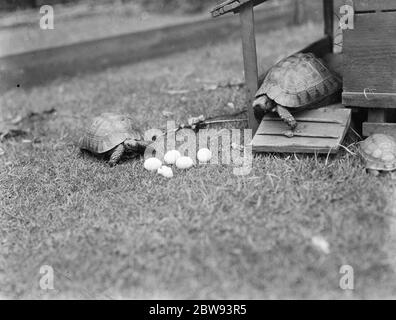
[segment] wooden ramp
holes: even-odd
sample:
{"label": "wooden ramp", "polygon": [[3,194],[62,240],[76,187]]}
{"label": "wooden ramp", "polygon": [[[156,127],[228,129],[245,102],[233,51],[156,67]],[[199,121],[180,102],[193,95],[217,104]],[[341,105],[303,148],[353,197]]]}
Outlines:
{"label": "wooden ramp", "polygon": [[264,117],[252,141],[252,146],[253,152],[269,152],[292,153],[336,153],[340,146],[350,125],[351,113],[351,109],[340,108],[338,104],[337,106],[331,106],[315,110],[308,110],[295,114],[298,126],[292,138],[285,136],[285,132],[291,131],[289,128],[277,115],[269,114]]}

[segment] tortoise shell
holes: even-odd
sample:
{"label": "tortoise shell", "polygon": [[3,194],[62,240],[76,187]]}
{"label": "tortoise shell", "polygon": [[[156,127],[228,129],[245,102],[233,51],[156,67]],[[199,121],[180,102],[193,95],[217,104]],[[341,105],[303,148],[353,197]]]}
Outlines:
{"label": "tortoise shell", "polygon": [[310,105],[318,102],[335,93],[341,89],[341,80],[333,73],[318,59],[314,55],[310,53],[305,54],[301,53],[297,53],[284,59],[279,62],[269,71],[256,95],[256,98],[266,95],[280,105],[285,107],[294,108],[298,108]]}
{"label": "tortoise shell", "polygon": [[360,143],[360,152],[362,156],[366,163],[366,168],[369,169],[381,171],[391,171],[396,170],[396,141],[391,137],[387,135],[381,134],[375,134]]}
{"label": "tortoise shell", "polygon": [[89,126],[81,140],[81,149],[83,149],[99,154],[109,151],[127,140],[133,139],[137,141],[142,140],[142,135],[140,131],[135,128],[133,119],[130,116],[116,113],[104,113],[99,116],[94,118],[90,126]]}

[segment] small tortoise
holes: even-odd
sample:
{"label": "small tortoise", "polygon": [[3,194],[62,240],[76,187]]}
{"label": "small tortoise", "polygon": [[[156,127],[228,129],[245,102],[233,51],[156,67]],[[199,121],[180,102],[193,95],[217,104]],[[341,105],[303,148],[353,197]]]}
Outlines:
{"label": "small tortoise", "polygon": [[129,151],[138,153],[145,149],[153,141],[143,141],[141,132],[134,126],[133,120],[130,116],[116,113],[104,113],[99,116],[94,118],[81,140],[81,149],[87,150],[96,154],[103,154],[108,152],[110,155],[109,165],[113,166],[118,162],[124,153],[124,152]]}
{"label": "small tortoise", "polygon": [[328,100],[340,91],[341,87],[341,81],[337,75],[331,71],[318,59],[312,53],[297,53],[282,60],[270,69],[257,93],[253,104],[255,116],[260,122],[266,112],[276,112],[290,127],[293,131],[297,126],[297,122],[291,113],[308,109],[318,108],[325,105]]}
{"label": "small tortoise", "polygon": [[374,134],[368,138],[360,143],[360,153],[365,162],[366,167],[367,171],[375,175],[379,175],[379,172],[384,171],[388,172],[396,170],[396,141],[391,137],[387,135],[383,134]]}

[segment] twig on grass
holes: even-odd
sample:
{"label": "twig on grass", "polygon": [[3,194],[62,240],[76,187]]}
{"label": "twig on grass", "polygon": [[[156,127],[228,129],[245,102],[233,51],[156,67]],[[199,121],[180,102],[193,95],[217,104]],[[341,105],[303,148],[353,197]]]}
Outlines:
{"label": "twig on grass", "polygon": [[354,156],[356,156],[356,153],[355,153],[348,149],[348,147],[344,146],[341,144],[338,145],[350,154]]}
{"label": "twig on grass", "polygon": [[351,126],[350,129],[358,138],[362,140],[363,139],[361,135],[356,132]]}

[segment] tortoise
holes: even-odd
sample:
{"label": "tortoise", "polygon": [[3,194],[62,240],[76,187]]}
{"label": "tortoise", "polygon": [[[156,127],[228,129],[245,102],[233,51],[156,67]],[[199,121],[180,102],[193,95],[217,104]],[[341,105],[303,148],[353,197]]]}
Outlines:
{"label": "tortoise", "polygon": [[359,150],[362,157],[364,159],[366,168],[368,172],[377,175],[382,171],[387,172],[396,171],[396,141],[390,136],[383,134],[373,134],[365,140],[361,142]]}
{"label": "tortoise", "polygon": [[80,142],[81,149],[90,151],[95,154],[101,154],[110,153],[109,165],[114,166],[118,162],[126,151],[137,153],[143,151],[152,141],[143,141],[141,132],[135,127],[133,119],[129,116],[123,114],[109,113],[103,113],[93,119],[91,124],[87,129]]}
{"label": "tortoise", "polygon": [[266,75],[262,84],[256,94],[253,104],[255,117],[260,121],[267,112],[276,112],[288,125],[292,131],[297,128],[297,122],[291,113],[304,110],[318,108],[327,104],[332,97],[340,92],[341,88],[341,79],[334,73],[319,59],[312,53],[297,53],[282,60],[272,67]]}

